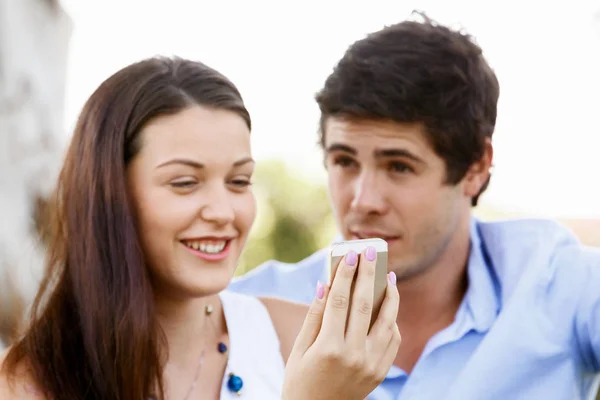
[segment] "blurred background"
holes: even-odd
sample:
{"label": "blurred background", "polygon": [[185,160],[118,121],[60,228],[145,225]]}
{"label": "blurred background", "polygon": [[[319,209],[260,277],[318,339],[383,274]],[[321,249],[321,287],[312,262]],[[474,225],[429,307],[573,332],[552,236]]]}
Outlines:
{"label": "blurred background", "polygon": [[501,83],[498,124],[494,137],[495,167],[491,184],[474,213],[485,220],[528,216],[557,218],[569,227],[586,243],[600,247],[600,119],[600,1],[582,0],[548,2],[478,2],[474,0],[373,1],[352,4],[339,0],[318,3],[251,1],[33,0],[0,0],[0,242],[0,339],[8,344],[14,327],[30,303],[42,272],[44,208],[80,108],[94,89],[111,74],[133,61],[158,54],[175,55],[200,60],[225,73],[240,89],[253,118],[253,153],[259,162],[254,185],[259,207],[258,218],[236,274],[244,273],[270,258],[293,263],[330,243],[336,233],[325,184],[325,173],[317,140],[318,108],[312,98],[348,45],[370,32],[409,17],[413,9],[422,10],[439,22],[463,28],[477,39]]}

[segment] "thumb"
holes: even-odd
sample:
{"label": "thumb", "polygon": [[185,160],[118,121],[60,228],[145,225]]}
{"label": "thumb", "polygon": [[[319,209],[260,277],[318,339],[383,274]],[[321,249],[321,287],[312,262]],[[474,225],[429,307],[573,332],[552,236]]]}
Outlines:
{"label": "thumb", "polygon": [[300,354],[304,354],[312,345],[316,339],[320,331],[324,313],[327,296],[329,291],[328,287],[319,281],[317,285],[315,298],[309,308],[303,324],[297,337],[292,352],[300,352]]}

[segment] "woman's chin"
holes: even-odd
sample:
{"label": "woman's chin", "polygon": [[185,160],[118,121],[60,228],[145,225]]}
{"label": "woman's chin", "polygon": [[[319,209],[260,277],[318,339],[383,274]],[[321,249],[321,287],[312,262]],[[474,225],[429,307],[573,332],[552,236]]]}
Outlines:
{"label": "woman's chin", "polygon": [[181,290],[186,293],[189,297],[203,297],[217,294],[227,288],[232,278],[232,273],[228,273],[228,271],[220,271],[216,274],[214,270],[196,279],[190,279],[185,282],[181,282]]}
{"label": "woman's chin", "polygon": [[154,275],[153,284],[156,295],[178,301],[195,298],[213,295],[217,294],[227,288],[234,274],[235,268],[233,265],[219,268],[207,268],[203,267],[199,268],[195,265],[182,268],[176,273],[172,273],[168,275]]}

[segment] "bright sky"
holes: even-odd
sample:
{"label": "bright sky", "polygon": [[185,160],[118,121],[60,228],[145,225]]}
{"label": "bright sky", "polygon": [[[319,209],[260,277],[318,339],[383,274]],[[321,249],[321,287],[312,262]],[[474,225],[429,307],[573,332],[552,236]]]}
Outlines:
{"label": "bright sky", "polygon": [[156,54],[177,55],[202,61],[225,73],[239,88],[253,117],[253,151],[258,160],[282,157],[301,174],[323,183],[324,173],[316,140],[318,113],[313,96],[349,44],[371,31],[406,18],[414,8],[423,10],[439,22],[461,26],[477,38],[502,83],[498,122],[494,138],[495,168],[492,184],[485,198],[486,202],[506,209],[556,217],[600,217],[600,17],[596,23],[593,16],[600,8],[599,0],[576,0],[556,2],[484,2],[473,0],[444,1],[374,0],[367,3],[332,0],[320,2],[235,1],[61,0],[74,23],[67,79],[65,128],[70,133],[77,115],[86,99],[102,80],[131,62]]}

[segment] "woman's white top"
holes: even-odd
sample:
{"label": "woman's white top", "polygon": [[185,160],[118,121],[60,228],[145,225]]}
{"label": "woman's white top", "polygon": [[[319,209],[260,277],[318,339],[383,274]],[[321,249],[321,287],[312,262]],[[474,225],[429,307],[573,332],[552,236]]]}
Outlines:
{"label": "woman's white top", "polygon": [[[228,363],[221,390],[221,400],[241,399],[246,400],[280,400],[284,376],[284,362],[280,350],[280,342],[267,309],[261,301],[254,297],[223,290],[220,294],[229,336]],[[239,394],[234,393],[229,390],[227,385],[230,373],[237,375],[243,380],[243,387]]]}

